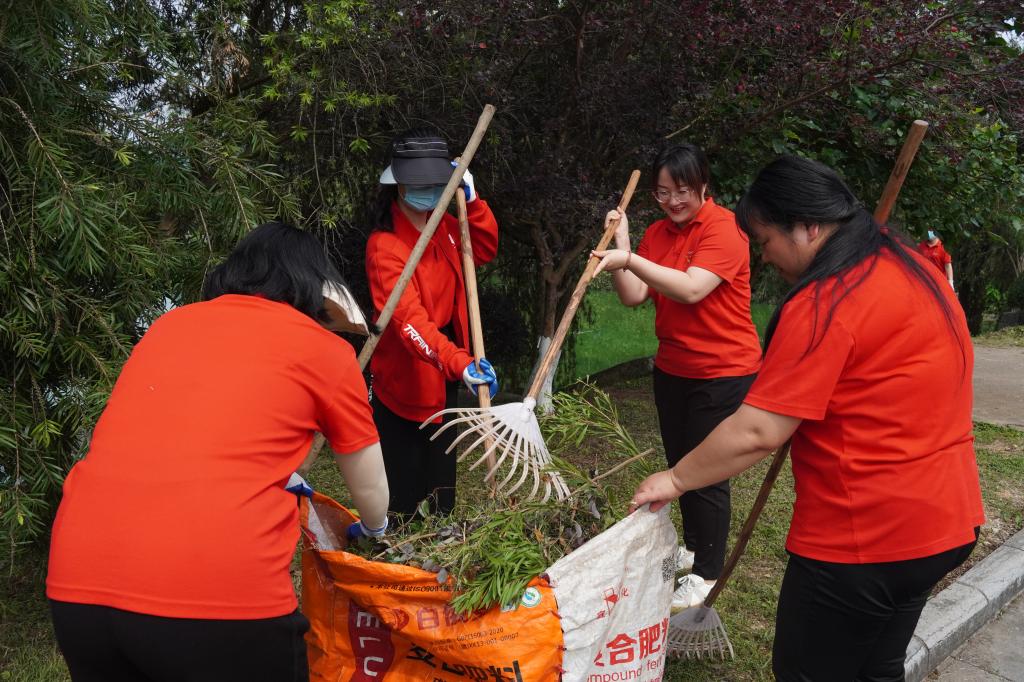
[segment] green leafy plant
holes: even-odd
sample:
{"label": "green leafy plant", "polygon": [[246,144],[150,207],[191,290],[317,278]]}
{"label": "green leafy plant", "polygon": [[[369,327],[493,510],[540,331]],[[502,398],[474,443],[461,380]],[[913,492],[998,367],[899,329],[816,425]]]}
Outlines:
{"label": "green leafy plant", "polygon": [[[532,579],[560,558],[567,555],[621,519],[627,513],[628,496],[649,467],[647,452],[640,452],[632,436],[622,426],[610,396],[591,384],[581,384],[576,391],[555,395],[556,412],[541,423],[556,459],[556,466],[572,489],[571,497],[565,501],[525,502],[498,499],[458,506],[449,517],[426,514],[425,504],[418,517],[396,528],[381,542],[364,541],[349,550],[369,559],[404,564],[437,572],[439,583],[451,581],[454,596],[451,604],[457,613],[466,614],[516,602]],[[619,462],[604,472],[588,474],[557,454],[595,446],[613,451]]]}

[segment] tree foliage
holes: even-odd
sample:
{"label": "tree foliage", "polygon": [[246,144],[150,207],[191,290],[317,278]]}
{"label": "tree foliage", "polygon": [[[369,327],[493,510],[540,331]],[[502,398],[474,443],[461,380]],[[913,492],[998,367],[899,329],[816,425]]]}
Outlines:
{"label": "tree foliage", "polygon": [[[445,0],[52,0],[20,4],[0,20],[0,196],[3,381],[0,432],[0,518],[13,544],[44,531],[61,478],[85,440],[125,355],[152,318],[170,303],[193,301],[207,264],[264,215],[285,214],[322,236],[342,269],[360,290],[370,205],[389,139],[407,126],[438,125],[456,151],[465,143],[484,103],[495,103],[499,111],[472,167],[479,187],[497,213],[503,231],[499,257],[481,273],[490,339],[507,387],[526,378],[532,339],[551,334],[608,210],[615,204],[632,167],[646,169],[655,149],[666,141],[693,140],[710,151],[716,199],[731,206],[760,166],[783,151],[813,156],[839,168],[868,206],[878,198],[911,120],[922,117],[932,124],[891,221],[917,235],[937,227],[953,254],[962,301],[976,330],[987,300],[1017,272],[1008,254],[1022,253],[1022,155],[1024,64],[1019,41],[1024,9],[1015,1],[694,0]],[[643,191],[630,207],[635,239],[658,210]]]}
{"label": "tree foliage", "polygon": [[169,305],[194,300],[206,266],[262,216],[291,209],[291,202],[275,189],[280,177],[265,162],[275,154],[274,140],[246,102],[233,101],[194,117],[182,115],[156,94],[173,78],[171,36],[146,1],[76,2],[55,0],[21,5],[0,23],[0,69],[4,89],[0,101],[0,232],[0,295],[4,304],[0,326],[0,520],[11,550],[46,531],[62,480],[73,460],[84,453],[88,437],[124,360],[151,320]]}
{"label": "tree foliage", "polygon": [[[892,221],[917,234],[939,224],[955,248],[966,235],[1002,223],[1021,202],[1019,186],[1002,181],[1021,171],[1017,137],[1024,120],[1016,95],[1024,85],[1021,51],[1002,37],[1023,19],[1020,3],[1010,2],[740,2],[511,1],[484,3],[453,0],[436,6],[408,0],[275,3],[288,20],[248,43],[259,46],[267,83],[263,92],[272,126],[286,142],[286,156],[310,221],[338,227],[338,255],[358,274],[367,224],[359,218],[389,137],[412,123],[433,122],[456,144],[465,139],[484,102],[496,103],[499,113],[473,165],[483,192],[494,203],[503,231],[502,253],[490,272],[490,285],[516,297],[533,335],[550,335],[597,233],[605,210],[614,204],[631,167],[644,167],[663,140],[694,140],[710,151],[718,198],[731,205],[760,165],[783,151],[813,155],[839,168],[868,204],[878,197],[911,120],[927,118],[933,126]],[[642,194],[633,205],[637,230],[658,211]],[[978,172],[978,164],[1003,165],[997,172]],[[1002,198],[996,203],[980,199],[993,191]]]}

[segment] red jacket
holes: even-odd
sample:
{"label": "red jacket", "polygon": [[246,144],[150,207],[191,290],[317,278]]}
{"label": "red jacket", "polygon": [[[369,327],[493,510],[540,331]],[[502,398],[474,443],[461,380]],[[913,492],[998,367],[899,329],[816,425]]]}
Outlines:
{"label": "red jacket", "polygon": [[[373,394],[402,418],[420,422],[445,407],[445,382],[459,380],[464,369],[473,360],[469,349],[468,312],[460,252],[460,234],[458,220],[450,214],[445,214],[421,259],[372,357]],[[394,231],[374,231],[367,243],[366,269],[375,312],[379,315],[402,272],[420,234],[396,204],[391,209]],[[482,265],[493,259],[497,252],[498,225],[486,202],[479,199],[467,205],[475,264]],[[454,330],[454,343],[439,330],[450,324]]]}

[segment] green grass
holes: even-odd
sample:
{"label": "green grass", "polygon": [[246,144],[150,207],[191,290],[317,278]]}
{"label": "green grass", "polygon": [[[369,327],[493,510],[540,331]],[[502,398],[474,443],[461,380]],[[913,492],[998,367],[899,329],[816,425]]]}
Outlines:
{"label": "green grass", "polygon": [[998,331],[994,331],[981,334],[973,338],[974,343],[978,345],[1004,347],[1024,347],[1024,326],[1014,326],[1012,327],[1007,327]]}
{"label": "green grass", "polygon": [[[668,661],[665,682],[693,682],[711,680],[752,681],[771,680],[770,657],[776,599],[786,559],[784,547],[793,501],[792,479],[788,465],[783,471],[731,582],[716,604],[736,651],[736,661]],[[0,682],[61,682],[69,679],[53,638],[43,586],[45,555],[41,549],[20,559],[17,571],[0,583]],[[1000,545],[1011,534],[1024,527],[1024,431],[976,423],[976,449],[987,519],[978,547],[961,572]],[[581,376],[654,351],[653,310],[647,306],[632,310],[620,305],[611,291],[595,291],[592,300],[599,323],[585,326],[579,341]],[[649,376],[608,388],[627,428],[642,449],[654,448],[653,465],[664,463]],[[768,463],[763,463],[733,479],[733,525],[730,545],[750,508]],[[322,457],[309,477],[319,490],[344,503],[349,498],[331,458]],[[587,444],[573,458],[576,464],[588,468],[607,469],[615,455],[599,444]],[[479,471],[459,480],[462,492],[480,486]],[[771,310],[768,306],[754,306],[754,316],[760,332]],[[673,511],[675,522],[679,524],[678,511]]]}
{"label": "green grass", "polygon": [[[654,305],[649,301],[635,308],[626,307],[620,303],[614,291],[607,289],[594,289],[587,292],[587,300],[591,310],[592,322],[582,321],[576,337],[576,375],[583,378],[615,365],[630,360],[654,355],[657,349],[657,341],[654,331]],[[773,309],[770,305],[754,303],[752,307],[752,317],[761,337]]]}

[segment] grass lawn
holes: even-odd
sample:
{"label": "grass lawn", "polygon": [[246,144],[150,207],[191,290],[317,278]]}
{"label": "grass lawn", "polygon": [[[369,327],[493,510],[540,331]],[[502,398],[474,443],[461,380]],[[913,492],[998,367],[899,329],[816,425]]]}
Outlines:
{"label": "grass lawn", "polygon": [[[657,347],[657,340],[654,334],[654,305],[649,301],[635,308],[628,308],[620,303],[614,290],[596,289],[588,290],[587,299],[592,311],[592,322],[582,321],[576,337],[576,376],[581,377],[592,375],[604,369],[629,360],[655,355]],[[752,317],[761,336],[773,310],[771,305],[753,303]]]}
{"label": "grass lawn", "polygon": [[[720,680],[738,681],[771,680],[770,657],[776,599],[786,558],[784,544],[793,502],[792,479],[788,465],[784,469],[732,580],[716,604],[737,653],[734,661],[670,661],[666,669],[665,682]],[[7,575],[0,585],[0,682],[58,682],[69,679],[53,638],[43,587],[45,549],[31,552],[19,560],[17,572]],[[987,517],[978,548],[961,572],[1000,545],[1005,539],[1024,526],[1024,432],[976,423],[976,447]],[[579,341],[579,375],[586,375],[632,358],[650,355],[654,353],[653,310],[648,306],[630,310],[618,304],[612,291],[593,291],[591,295],[599,325],[584,326]],[[654,448],[650,466],[663,466],[663,460],[649,376],[608,387],[625,426],[641,448]],[[748,513],[767,466],[765,462],[733,480],[733,525],[731,543]],[[317,488],[343,502],[347,495],[330,458],[321,458],[310,478]],[[580,466],[607,470],[616,456],[600,443],[586,443],[573,458]],[[755,306],[754,316],[760,330],[771,310],[767,306]]]}
{"label": "grass lawn", "polygon": [[1012,327],[1007,327],[998,331],[988,332],[972,338],[976,345],[1007,347],[1024,347],[1024,326],[1014,326]]}
{"label": "grass lawn", "polygon": [[[716,604],[736,651],[736,660],[727,662],[674,660],[667,664],[665,680],[672,682],[718,680],[742,681],[770,680],[770,656],[776,599],[786,558],[784,544],[793,500],[792,481],[788,465],[784,470],[732,580]],[[0,594],[0,681],[53,682],[68,679],[52,637],[42,583],[45,558],[37,553],[21,564],[21,570],[3,583]],[[969,567],[1024,525],[1024,432],[977,423],[977,454],[988,521],[982,532],[980,545],[968,562]],[[624,424],[642,448],[653,447],[652,467],[663,463],[649,376],[609,388]],[[733,480],[733,542],[754,498],[767,466],[765,462]],[[341,500],[347,496],[330,459],[322,457],[310,478],[319,489]],[[615,456],[600,444],[585,444],[574,458],[579,465],[607,470]],[[678,511],[672,512],[678,524]]]}

